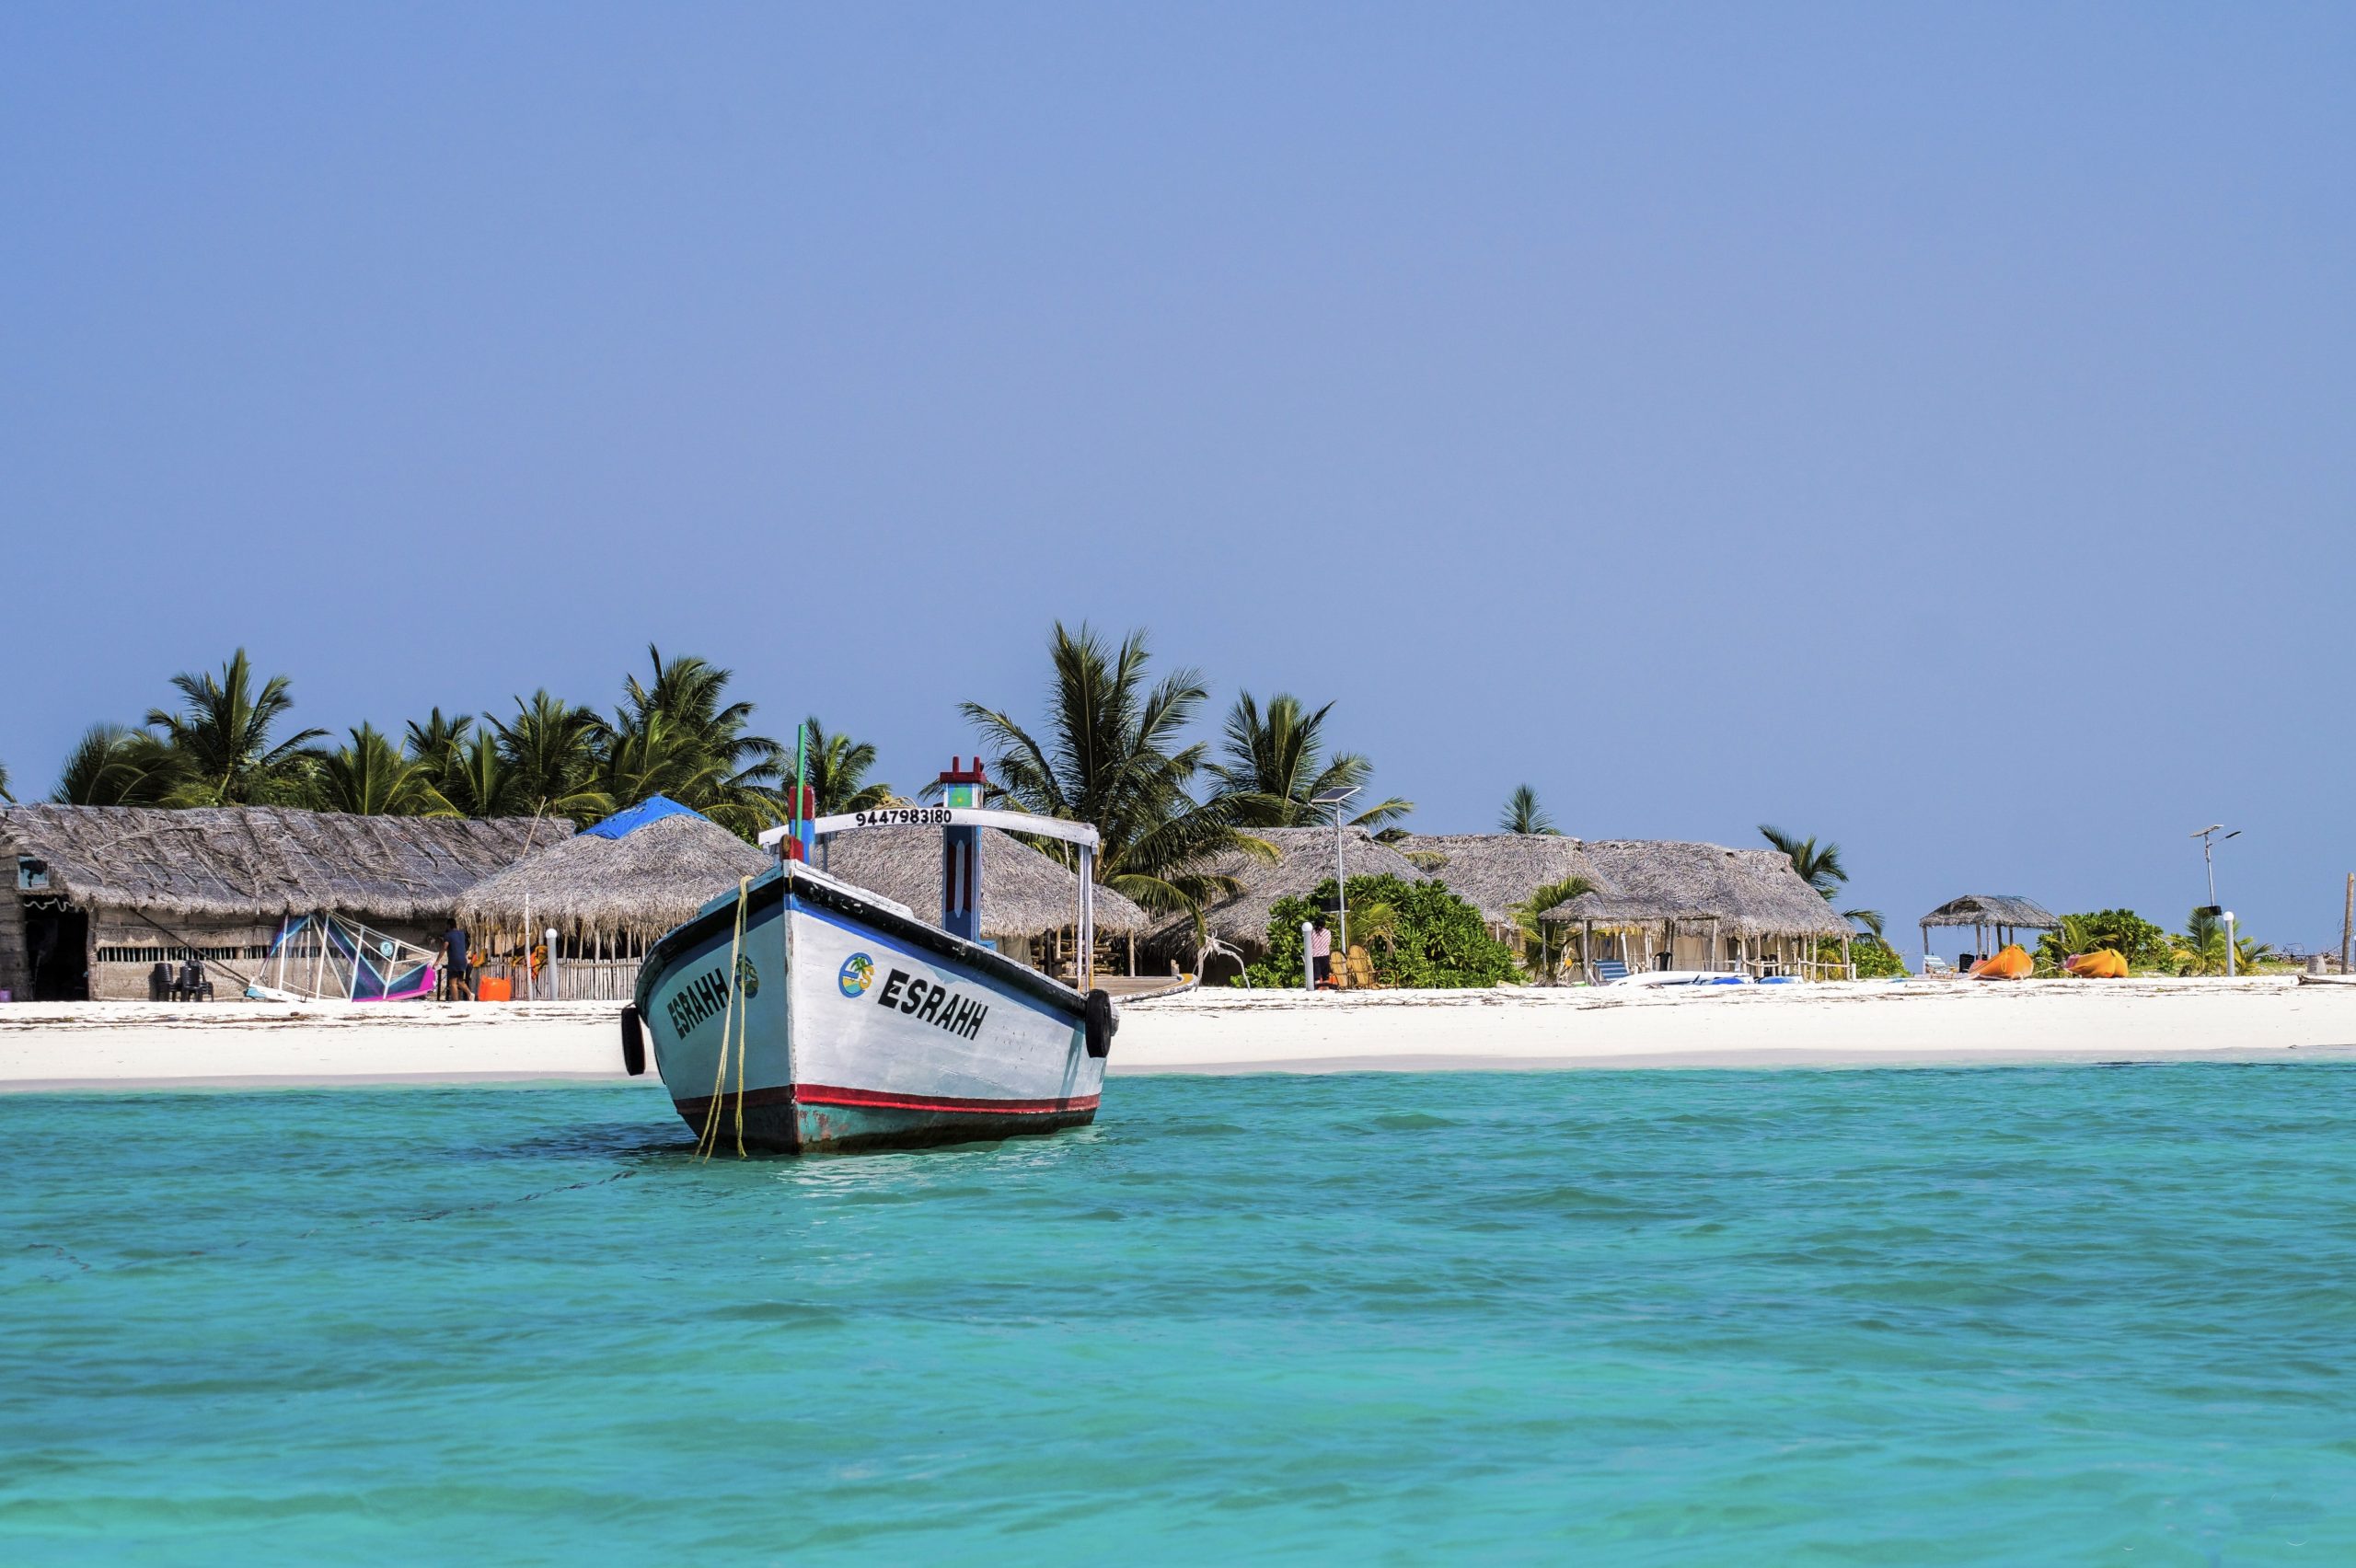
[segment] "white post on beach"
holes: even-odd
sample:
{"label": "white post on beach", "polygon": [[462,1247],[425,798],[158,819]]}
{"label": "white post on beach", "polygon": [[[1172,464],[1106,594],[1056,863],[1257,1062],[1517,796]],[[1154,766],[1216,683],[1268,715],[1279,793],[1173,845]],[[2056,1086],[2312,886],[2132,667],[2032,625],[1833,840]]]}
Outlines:
{"label": "white post on beach", "polygon": [[548,977],[548,1000],[559,1000],[560,994],[558,947],[559,934],[557,928],[549,928],[545,932],[545,943],[548,956],[545,966]]}
{"label": "white post on beach", "polygon": [[1312,957],[1311,953],[1311,922],[1304,921],[1301,926],[1305,988],[1313,993],[1316,987]]}
{"label": "white post on beach", "polygon": [[1079,924],[1078,936],[1080,950],[1077,964],[1078,988],[1084,994],[1093,988],[1094,902],[1093,895],[1093,855],[1085,844],[1080,847]]}
{"label": "white post on beach", "polygon": [[2201,840],[2209,893],[2208,913],[2222,917],[2226,926],[2226,976],[2233,977],[2235,974],[2235,951],[2233,933],[2234,915],[2219,908],[2214,884],[2212,842],[2222,842],[2239,836],[2240,830],[2224,831],[2222,824],[2213,824],[2189,836]]}
{"label": "white post on beach", "polygon": [[1334,836],[1338,920],[1336,938],[1345,967],[1348,951],[1347,928],[1346,882],[1344,865],[1341,808],[1359,791],[1358,786],[1319,790],[1311,799],[1310,804],[1328,806],[1332,810]]}

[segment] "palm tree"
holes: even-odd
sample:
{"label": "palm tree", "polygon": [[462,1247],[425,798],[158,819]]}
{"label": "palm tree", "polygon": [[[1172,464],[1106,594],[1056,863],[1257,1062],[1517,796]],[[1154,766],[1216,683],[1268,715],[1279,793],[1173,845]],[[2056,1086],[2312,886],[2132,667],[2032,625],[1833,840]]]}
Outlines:
{"label": "palm tree", "polygon": [[[2227,971],[2227,928],[2222,919],[2197,907],[2190,915],[2186,931],[2170,939],[2171,954],[2180,975],[2223,975]],[[2242,974],[2254,973],[2258,965],[2274,958],[2272,946],[2239,936],[2232,941],[2235,970]]]}
{"label": "palm tree", "polygon": [[448,717],[435,705],[425,721],[410,720],[406,723],[404,751],[412,759],[438,771],[463,749],[473,728],[473,717],[466,712]]}
{"label": "palm tree", "polygon": [[165,803],[179,782],[179,760],[164,742],[149,732],[110,723],[93,724],[71,751],[51,798],[55,803],[117,806],[154,806]]}
{"label": "palm tree", "polygon": [[[1003,711],[968,701],[960,709],[992,750],[990,800],[1046,816],[1091,823],[1103,837],[1096,863],[1097,880],[1151,909],[1189,909],[1234,891],[1235,881],[1203,870],[1207,858],[1234,848],[1274,859],[1274,847],[1239,832],[1227,801],[1196,801],[1190,790],[1206,761],[1207,744],[1177,745],[1178,737],[1208,696],[1196,671],[1182,667],[1149,686],[1147,634],[1133,630],[1114,648],[1084,622],[1075,632],[1057,620],[1051,636],[1051,679],[1044,742]],[[1044,841],[1046,852],[1069,854],[1057,841]]]}
{"label": "palm tree", "polygon": [[616,801],[600,786],[598,775],[607,728],[592,709],[575,706],[540,688],[528,700],[517,698],[517,713],[512,721],[492,721],[501,779],[497,804],[520,814],[555,814],[586,826],[613,812]]}
{"label": "palm tree", "polygon": [[845,733],[829,734],[814,714],[805,721],[803,741],[808,783],[813,794],[815,814],[823,816],[874,809],[894,798],[889,783],[869,781],[867,777],[877,762],[877,749],[871,744],[854,741]]}
{"label": "palm tree", "polygon": [[425,721],[410,720],[406,725],[403,750],[408,759],[419,766],[421,785],[430,797],[423,814],[466,816],[479,814],[466,810],[457,799],[467,791],[459,781],[473,728],[473,716],[462,713],[446,718],[437,705]]}
{"label": "palm tree", "polygon": [[14,798],[8,788],[8,773],[4,762],[0,762],[0,801],[14,803]]}
{"label": "palm tree", "polygon": [[350,731],[350,743],[319,758],[314,798],[317,809],[359,815],[457,815],[432,787],[425,764],[403,754],[369,722]]}
{"label": "palm tree", "polygon": [[1499,830],[1511,834],[1560,836],[1560,833],[1540,803],[1535,790],[1529,783],[1523,783],[1516,787],[1507,799],[1498,822]]}
{"label": "palm tree", "polygon": [[1510,911],[1521,945],[1521,961],[1526,971],[1542,983],[1553,985],[1560,963],[1553,924],[1541,918],[1546,912],[1572,899],[1595,890],[1595,884],[1584,876],[1574,875],[1537,888],[1528,899],[1512,906]]}
{"label": "palm tree", "polygon": [[[1829,902],[1833,901],[1840,888],[1849,881],[1849,874],[1842,863],[1840,847],[1835,842],[1819,845],[1814,836],[1802,838],[1767,824],[1760,824],[1759,832],[1773,847],[1784,854],[1802,881]],[[1884,939],[1885,917],[1879,910],[1858,908],[1840,911],[1842,917],[1861,925],[1877,940]]]}
{"label": "palm tree", "polygon": [[784,817],[778,793],[790,755],[779,741],[747,732],[754,709],[750,702],[723,700],[733,673],[691,655],[665,662],[657,647],[649,645],[654,675],[648,685],[628,676],[623,705],[610,729],[606,753],[606,792],[627,805],[661,792],[748,838]]}
{"label": "palm tree", "polygon": [[[1322,728],[1333,703],[1311,711],[1291,693],[1276,693],[1264,714],[1249,690],[1240,693],[1225,723],[1223,756],[1207,767],[1219,798],[1225,801],[1239,824],[1271,827],[1312,824],[1322,818],[1323,809],[1311,804],[1313,796],[1330,790],[1364,789],[1372,774],[1371,763],[1360,754],[1340,753],[1325,757]],[[1350,819],[1352,824],[1377,831],[1412,812],[1414,802],[1394,796],[1366,807]]]}
{"label": "palm tree", "polygon": [[433,786],[434,793],[458,815],[480,819],[532,813],[534,804],[519,804],[516,778],[502,750],[502,734],[495,721],[474,732],[446,757]]}
{"label": "palm tree", "polygon": [[293,709],[289,678],[274,674],[255,689],[252,668],[245,649],[238,648],[217,679],[211,673],[176,674],[171,681],[185,701],[179,712],[152,709],[144,721],[160,731],[186,773],[168,804],[293,804],[308,792],[316,759],[306,748],[328,732],[309,728],[275,743],[271,733]]}

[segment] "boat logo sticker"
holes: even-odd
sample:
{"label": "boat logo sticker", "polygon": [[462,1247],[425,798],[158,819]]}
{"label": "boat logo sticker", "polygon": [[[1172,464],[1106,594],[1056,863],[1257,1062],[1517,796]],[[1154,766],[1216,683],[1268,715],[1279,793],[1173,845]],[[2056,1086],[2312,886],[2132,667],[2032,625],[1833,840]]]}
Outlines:
{"label": "boat logo sticker", "polygon": [[740,955],[735,962],[734,972],[737,987],[740,994],[748,998],[756,995],[759,988],[759,978],[757,970],[750,955]]}
{"label": "boat logo sticker", "polygon": [[868,990],[874,977],[874,965],[869,955],[863,952],[856,952],[844,962],[838,974],[838,984],[842,995],[849,998],[858,998]]}

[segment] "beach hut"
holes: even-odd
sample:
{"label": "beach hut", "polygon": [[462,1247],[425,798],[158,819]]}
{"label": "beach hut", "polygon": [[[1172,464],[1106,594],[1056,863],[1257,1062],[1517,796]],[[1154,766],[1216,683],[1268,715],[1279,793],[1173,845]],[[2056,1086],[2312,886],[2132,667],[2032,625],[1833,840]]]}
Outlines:
{"label": "beach hut", "polygon": [[[1076,954],[1079,882],[1077,871],[1004,831],[982,829],[980,935],[1000,951],[1050,974],[1062,974]],[[942,838],[941,829],[926,827],[868,828],[819,839],[812,861],[826,873],[902,903],[928,922],[937,923],[941,910]],[[1093,924],[1100,943],[1109,942],[1131,975],[1136,973],[1138,943],[1153,923],[1145,909],[1102,883],[1095,889]]]}
{"label": "beach hut", "polygon": [[2038,903],[2021,895],[1965,895],[1944,904],[1920,919],[1925,960],[1930,958],[1932,927],[1969,927],[1975,930],[1975,947],[1969,960],[1959,959],[1958,968],[1969,967],[1969,961],[1987,956],[2014,941],[2016,931],[2059,929],[2062,921]]}
{"label": "beach hut", "polygon": [[1541,889],[1577,875],[1609,892],[1609,880],[1577,839],[1553,835],[1493,833],[1460,835],[1409,835],[1392,841],[1393,847],[1415,865],[1446,884],[1449,890],[1479,910],[1493,937],[1509,943],[1517,939],[1515,910]]}
{"label": "beach hut", "polygon": [[400,941],[432,949],[460,894],[491,872],[574,832],[571,822],[343,815],[274,807],[165,809],[37,804],[0,808],[0,870],[8,875],[8,902],[0,905],[0,989],[15,999],[144,999],[155,967],[200,959],[225,997],[244,989],[287,919],[315,915],[339,917]]}
{"label": "beach hut", "polygon": [[[1234,880],[1239,891],[1205,906],[1202,919],[1209,936],[1255,961],[1267,950],[1267,923],[1276,902],[1288,896],[1307,896],[1335,875],[1336,850],[1334,828],[1324,826],[1249,829],[1249,836],[1273,846],[1277,857],[1274,862],[1240,851],[1227,851],[1205,860],[1198,870]],[[1359,826],[1342,829],[1341,859],[1348,879],[1388,874],[1408,882],[1434,881],[1430,873]],[[1194,917],[1183,914],[1163,918],[1146,941],[1155,962],[1166,960],[1191,970],[1199,959],[1200,946]],[[1223,984],[1235,970],[1231,960],[1219,960],[1224,968],[1204,976],[1206,984]]]}
{"label": "beach hut", "polygon": [[478,951],[498,956],[520,953],[542,941],[549,928],[559,932],[549,969],[535,981],[534,995],[562,999],[627,1000],[633,993],[640,963],[652,942],[695,914],[705,903],[735,888],[741,878],[759,875],[774,863],[771,856],[693,812],[665,801],[644,803],[481,879],[456,900],[456,912]]}
{"label": "beach hut", "polygon": [[1848,974],[1849,924],[1793,870],[1788,857],[1773,849],[1738,849],[1705,843],[1674,841],[1582,841],[1580,847],[1600,890],[1559,905],[1548,915],[1577,929],[1580,963],[1592,980],[1596,958],[1613,957],[1634,970],[1668,969],[1738,973],[1759,977],[1830,978]]}

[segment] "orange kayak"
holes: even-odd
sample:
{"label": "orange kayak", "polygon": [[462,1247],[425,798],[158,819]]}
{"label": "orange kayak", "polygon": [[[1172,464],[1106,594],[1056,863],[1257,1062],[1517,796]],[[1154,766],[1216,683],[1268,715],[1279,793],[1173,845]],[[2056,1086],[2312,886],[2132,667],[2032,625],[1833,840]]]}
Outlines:
{"label": "orange kayak", "polygon": [[2033,971],[2033,962],[2024,949],[2017,944],[2009,944],[1995,954],[1974,964],[1969,972],[1971,977],[1990,979],[2016,979],[2027,977]]}
{"label": "orange kayak", "polygon": [[2108,949],[2099,949],[2089,952],[2073,955],[2067,959],[2063,967],[2068,974],[2084,977],[2103,978],[2125,978],[2129,973],[2127,962],[2119,952]]}

